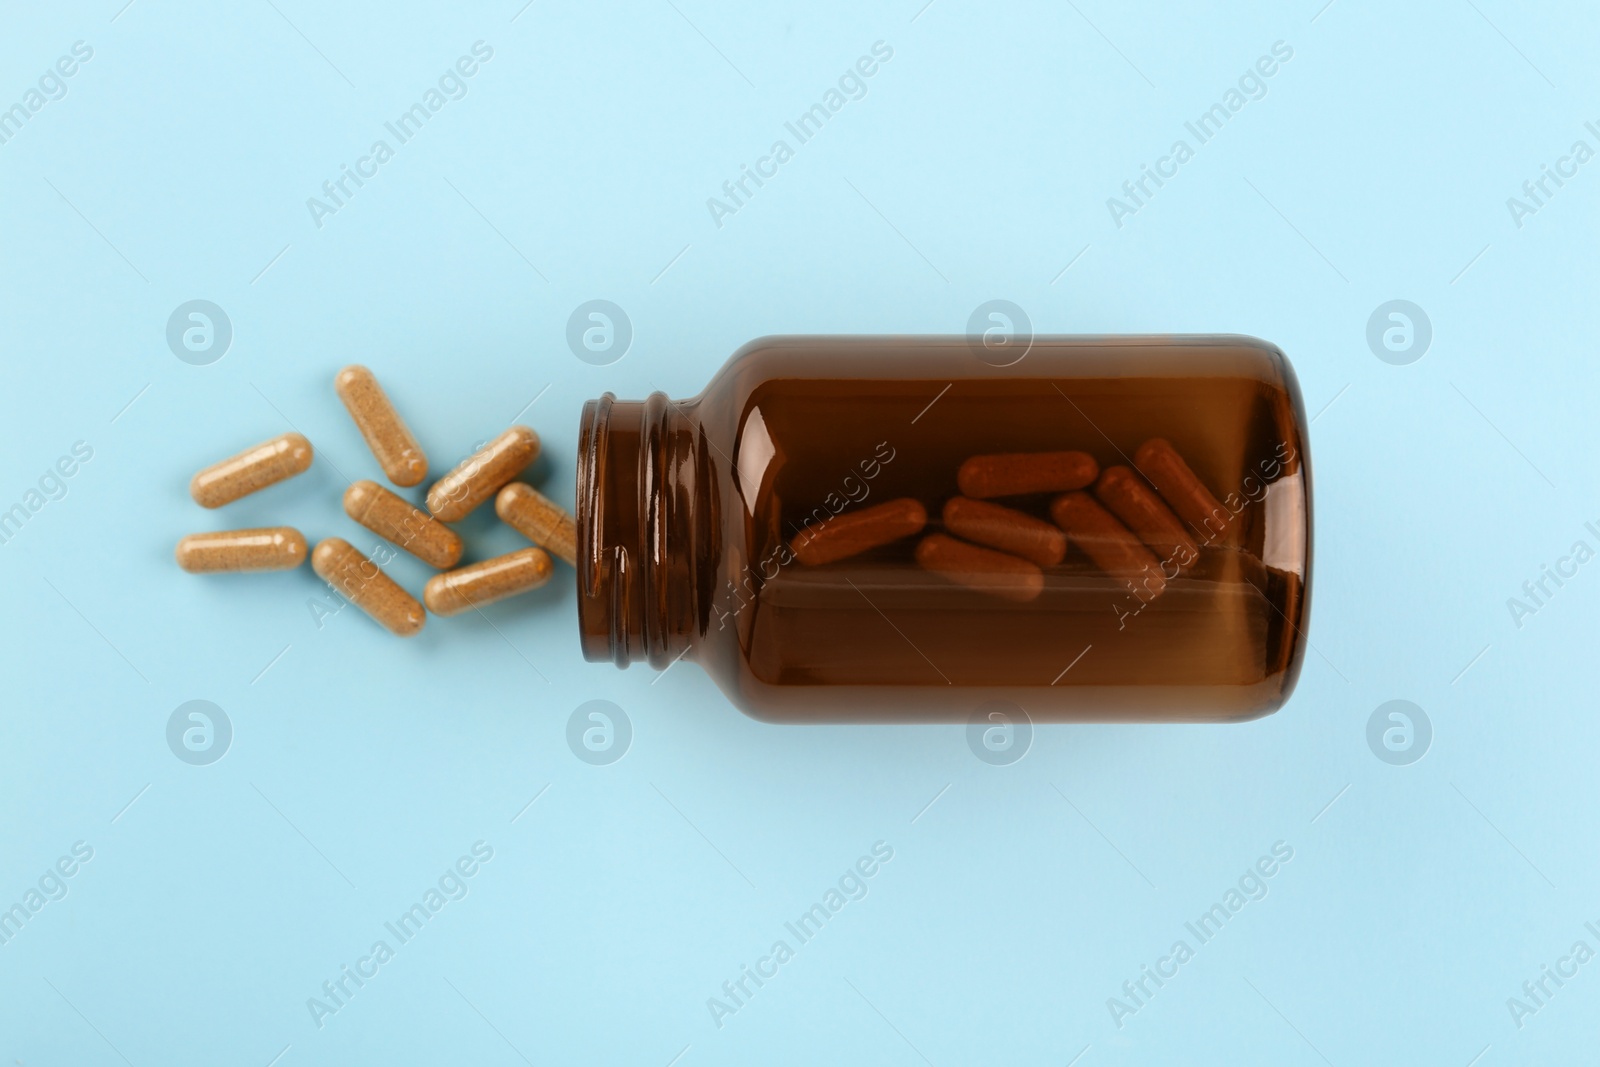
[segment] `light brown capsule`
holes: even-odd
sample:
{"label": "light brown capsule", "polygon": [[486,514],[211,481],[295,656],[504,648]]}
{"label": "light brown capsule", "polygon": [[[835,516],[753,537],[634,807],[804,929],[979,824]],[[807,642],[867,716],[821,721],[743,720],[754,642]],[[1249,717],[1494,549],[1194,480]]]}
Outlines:
{"label": "light brown capsule", "polygon": [[792,551],[801,564],[816,565],[834,562],[920,532],[926,526],[927,514],[923,503],[913,498],[900,498],[871,507],[834,516],[802,532],[793,542]]}
{"label": "light brown capsule", "polygon": [[373,562],[342,538],[324,538],[312,551],[312,569],[336,590],[392,633],[404,637],[411,636],[423,629],[425,614],[421,604],[390,578]]}
{"label": "light brown capsule", "polygon": [[310,467],[313,456],[312,444],[300,433],[290,432],[261,443],[200,471],[191,479],[190,490],[192,498],[203,507],[216,508],[303,472]]}
{"label": "light brown capsule", "polygon": [[1137,536],[1086,492],[1077,491],[1061,495],[1050,505],[1052,518],[1101,570],[1130,584],[1137,596],[1146,601],[1164,592],[1166,581],[1155,557]]}
{"label": "light brown capsule", "polygon": [[1164,564],[1169,563],[1174,569],[1192,565],[1198,559],[1198,550],[1179,519],[1154,491],[1130,468],[1119,465],[1105,468],[1094,486],[1094,494],[1112,513],[1134,531],[1157,555]]}
{"label": "light brown capsule", "polygon": [[1049,567],[1061,563],[1066,551],[1066,537],[1060,528],[1021,511],[988,502],[955,496],[944,504],[942,519],[946,530],[960,537],[1022,557],[1041,567]]}
{"label": "light brown capsule", "polygon": [[429,611],[442,616],[454,615],[545,585],[554,569],[550,557],[542,548],[530,547],[435,576],[426,583],[423,596]]}
{"label": "light brown capsule", "polygon": [[1233,514],[1218,501],[1169,442],[1160,438],[1153,438],[1140,445],[1134,457],[1136,467],[1156,488],[1175,512],[1195,530],[1207,544],[1226,537]]}
{"label": "light brown capsule", "polygon": [[426,477],[428,467],[426,455],[370,370],[362,365],[351,365],[342,369],[335,378],[336,392],[389,480],[396,485],[406,487],[417,485]]}
{"label": "light brown capsule", "polygon": [[1044,577],[1040,568],[1030,561],[1009,554],[970,544],[942,534],[934,533],[923,538],[917,545],[915,557],[919,565],[975,590],[1014,601],[1029,601],[1038,597],[1043,589]]}
{"label": "light brown capsule", "polygon": [[370,480],[361,480],[350,484],[343,496],[344,510],[351,519],[433,567],[447,570],[459,561],[463,548],[462,540],[456,532],[391,491]]}
{"label": "light brown capsule", "polygon": [[500,519],[537,544],[544,547],[571,566],[576,566],[576,526],[573,517],[558,505],[525,483],[512,482],[500,490],[495,499],[495,510]]}
{"label": "light brown capsule", "polygon": [[1093,483],[1099,468],[1093,456],[1081,451],[1052,452],[991,454],[973,456],[961,464],[956,477],[962,495],[973,498],[985,498],[1080,489]]}
{"label": "light brown capsule", "polygon": [[303,535],[292,527],[280,526],[193,534],[184,537],[178,542],[175,555],[179,566],[188,573],[213,573],[287,570],[300,566],[306,559],[307,544]]}
{"label": "light brown capsule", "polygon": [[509,428],[433,484],[427,495],[428,510],[438,519],[448,522],[458,521],[511,480],[538,456],[540,445],[539,438],[532,429],[520,425]]}

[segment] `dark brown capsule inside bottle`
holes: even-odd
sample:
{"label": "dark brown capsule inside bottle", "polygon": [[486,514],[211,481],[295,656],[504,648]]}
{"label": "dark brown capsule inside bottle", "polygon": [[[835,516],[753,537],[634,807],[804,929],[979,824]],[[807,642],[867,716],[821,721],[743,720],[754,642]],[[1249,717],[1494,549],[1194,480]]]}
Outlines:
{"label": "dark brown capsule inside bottle", "polygon": [[1291,364],[1276,346],[1245,336],[1040,338],[1005,367],[976,339],[956,337],[770,337],[746,344],[694,399],[621,401],[608,394],[585,405],[580,432],[577,512],[580,634],[585,658],[666,667],[683,658],[700,664],[739,708],[760,719],[781,722],[966,721],[979,707],[1007,701],[1036,721],[1230,721],[1276,711],[1292,692],[1304,657],[1311,556],[1311,489],[1304,409]]}

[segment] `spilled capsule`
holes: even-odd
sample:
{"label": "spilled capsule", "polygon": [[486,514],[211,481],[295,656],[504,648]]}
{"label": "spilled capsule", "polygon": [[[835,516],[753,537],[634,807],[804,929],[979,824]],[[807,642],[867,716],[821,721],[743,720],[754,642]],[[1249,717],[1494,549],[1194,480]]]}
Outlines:
{"label": "spilled capsule", "polygon": [[430,612],[444,616],[453,615],[540,587],[549,580],[553,567],[550,557],[542,548],[530,547],[436,576],[427,581],[424,591],[424,599]]}
{"label": "spilled capsule", "polygon": [[513,481],[498,492],[495,502],[496,513],[501,520],[535,543],[545,548],[571,566],[576,566],[576,524],[571,514],[527,484]]}
{"label": "spilled capsule", "polygon": [[343,507],[349,517],[389,542],[436,568],[447,569],[459,562],[463,548],[462,540],[456,532],[391,491],[370,480],[361,480],[350,484],[343,496]]}
{"label": "spilled capsule", "polygon": [[188,573],[215,573],[287,570],[300,566],[306,559],[307,541],[298,530],[285,526],[190,534],[177,543],[175,555],[179,567]]}
{"label": "spilled capsule", "polygon": [[397,486],[406,487],[417,485],[426,477],[428,466],[425,454],[372,372],[363,365],[351,365],[342,369],[335,378],[335,390],[388,479]]}
{"label": "spilled capsule", "polygon": [[433,484],[427,495],[427,508],[440,521],[453,522],[464,517],[517,475],[539,455],[540,443],[537,434],[529,427],[517,425],[506,430]]}
{"label": "spilled capsule", "polygon": [[421,630],[425,622],[425,614],[421,605],[368,558],[343,539],[332,537],[319,542],[312,553],[312,569],[343,596],[391,632],[399,636],[412,636]]}
{"label": "spilled capsule", "polygon": [[195,502],[206,508],[216,508],[301,473],[310,467],[313,456],[312,444],[301,433],[289,432],[260,443],[200,471],[191,479],[190,492]]}

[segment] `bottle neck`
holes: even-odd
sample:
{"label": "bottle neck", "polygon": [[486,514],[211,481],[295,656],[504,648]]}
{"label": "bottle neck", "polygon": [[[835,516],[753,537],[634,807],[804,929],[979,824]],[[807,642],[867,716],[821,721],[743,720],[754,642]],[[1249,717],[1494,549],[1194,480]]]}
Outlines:
{"label": "bottle neck", "polygon": [[622,667],[642,659],[661,670],[689,652],[695,634],[703,630],[716,549],[713,471],[693,414],[697,401],[675,402],[658,391],[643,401],[617,401],[610,392],[585,404],[580,425],[577,499],[579,624],[583,655],[590,661],[610,660]]}

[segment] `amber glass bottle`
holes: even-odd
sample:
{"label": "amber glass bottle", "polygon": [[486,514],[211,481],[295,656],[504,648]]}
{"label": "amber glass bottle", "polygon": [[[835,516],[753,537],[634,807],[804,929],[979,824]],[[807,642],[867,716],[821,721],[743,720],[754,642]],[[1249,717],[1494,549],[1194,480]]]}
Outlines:
{"label": "amber glass bottle", "polygon": [[580,432],[577,515],[579,618],[585,658],[665,667],[683,658],[700,664],[739,708],[764,721],[964,721],[983,704],[1005,700],[1037,721],[1216,721],[1248,719],[1278,709],[1295,686],[1306,642],[1311,550],[1310,476],[1304,410],[1292,367],[1276,346],[1242,336],[1040,338],[1005,367],[972,338],[956,337],[767,337],[744,346],[695,399],[620,401],[608,394],[585,405]]}

